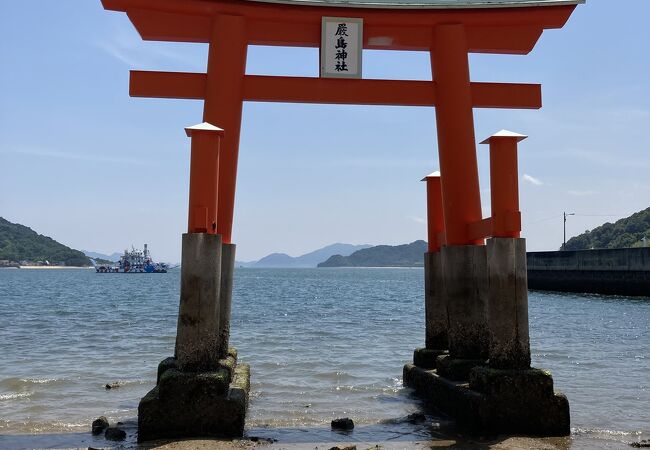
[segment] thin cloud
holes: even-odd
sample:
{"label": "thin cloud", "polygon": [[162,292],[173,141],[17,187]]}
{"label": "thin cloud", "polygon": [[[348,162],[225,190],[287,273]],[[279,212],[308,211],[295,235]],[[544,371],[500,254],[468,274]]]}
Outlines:
{"label": "thin cloud", "polygon": [[175,44],[144,42],[139,36],[136,31],[128,26],[122,24],[115,29],[111,40],[100,42],[96,42],[95,45],[117,60],[132,68],[148,68],[146,69],[165,67],[171,64],[179,64],[194,71],[205,71],[205,60],[200,61],[192,56],[194,52],[183,52],[175,50],[170,47]]}
{"label": "thin cloud", "polygon": [[423,218],[415,216],[408,216],[407,218],[410,220],[419,224],[426,224],[426,220]]}
{"label": "thin cloud", "polygon": [[580,197],[585,196],[589,196],[597,194],[597,192],[592,190],[570,190],[566,192],[570,195]]}
{"label": "thin cloud", "polygon": [[20,150],[13,150],[2,152],[1,153],[44,157],[48,157],[62,159],[100,163],[107,163],[126,164],[144,166],[151,165],[150,163],[143,160],[134,158],[111,155],[81,154],[71,153],[47,149],[22,149]]}
{"label": "thin cloud", "polygon": [[523,177],[523,179],[524,181],[536,186],[541,186],[545,184],[539,179],[532,176],[528,174],[524,174]]}

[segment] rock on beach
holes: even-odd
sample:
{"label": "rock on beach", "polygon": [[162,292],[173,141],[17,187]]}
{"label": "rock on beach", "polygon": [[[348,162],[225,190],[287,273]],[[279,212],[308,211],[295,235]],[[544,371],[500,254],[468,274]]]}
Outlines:
{"label": "rock on beach", "polygon": [[124,440],[126,437],[126,433],[125,431],[118,428],[112,427],[106,429],[105,436],[106,440],[119,441]]}
{"label": "rock on beach", "polygon": [[331,425],[332,430],[341,430],[348,431],[354,429],[354,423],[352,419],[348,418],[340,418],[332,420]]}
{"label": "rock on beach", "polygon": [[109,423],[107,418],[104,416],[100,416],[99,418],[95,419],[92,423],[92,434],[94,435],[98,435],[100,434],[109,427]]}

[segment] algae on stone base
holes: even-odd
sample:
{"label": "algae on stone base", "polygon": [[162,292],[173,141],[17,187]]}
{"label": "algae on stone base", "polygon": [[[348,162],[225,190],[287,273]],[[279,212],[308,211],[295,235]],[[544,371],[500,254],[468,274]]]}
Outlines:
{"label": "algae on stone base", "polygon": [[162,361],[158,368],[159,380],[158,385],[148,393],[140,402],[138,410],[138,440],[143,441],[164,438],[180,438],[206,436],[227,437],[239,437],[243,435],[244,425],[250,387],[250,369],[248,365],[236,363],[236,350],[230,349],[227,357],[219,361],[219,369],[207,372],[189,372],[180,370],[174,358],[168,358]]}

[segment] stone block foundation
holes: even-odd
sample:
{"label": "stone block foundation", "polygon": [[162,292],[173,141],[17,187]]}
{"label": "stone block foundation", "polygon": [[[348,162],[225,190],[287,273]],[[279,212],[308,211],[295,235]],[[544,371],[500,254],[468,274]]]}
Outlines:
{"label": "stone block foundation", "polygon": [[250,386],[250,370],[248,365],[236,363],[236,349],[230,348],[226,358],[221,359],[217,369],[204,372],[189,372],[180,370],[175,358],[167,358],[159,364],[157,386],[141,399],[138,409],[138,442],[167,438],[180,438],[210,436],[231,438],[243,436]]}
{"label": "stone block foundation", "polygon": [[415,389],[419,396],[430,402],[457,421],[460,427],[476,434],[523,434],[533,436],[565,436],[570,434],[570,423],[569,404],[565,395],[553,392],[553,380],[549,373],[538,369],[520,370],[499,370],[486,367],[476,367],[471,370],[469,381],[453,381],[438,375],[436,370],[424,369],[408,363],[404,368],[403,376],[405,385]]}
{"label": "stone block foundation", "polygon": [[439,253],[425,253],[425,274],[426,348],[414,350],[414,364],[405,365],[403,375],[404,385],[415,389],[416,393],[437,408],[454,418],[460,426],[472,433],[487,435],[510,434],[522,434],[538,436],[564,436],[570,433],[569,403],[565,396],[554,392],[551,373],[530,367],[530,355],[525,239],[500,237],[488,239],[487,245],[442,247]]}

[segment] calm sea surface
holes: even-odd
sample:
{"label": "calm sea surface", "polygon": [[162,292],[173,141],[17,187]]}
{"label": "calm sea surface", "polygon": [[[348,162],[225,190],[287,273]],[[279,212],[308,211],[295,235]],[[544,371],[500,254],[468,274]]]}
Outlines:
{"label": "calm sea surface", "polygon": [[[422,269],[238,269],[236,273],[231,343],[239,349],[240,361],[252,365],[252,391],[247,434],[297,442],[317,442],[330,439],[329,420],[347,415],[356,421],[355,438],[419,440],[436,437],[436,426],[443,428],[448,421],[428,411],[427,426],[405,423],[404,417],[424,407],[401,383],[402,364],[411,361],[413,349],[424,344],[423,275]],[[155,275],[96,274],[90,270],[0,270],[0,448],[59,447],[94,444],[89,432],[90,422],[100,414],[124,422],[130,435],[134,434],[138,400],[154,385],[157,363],[173,353],[179,293],[179,271]],[[571,405],[574,448],[588,448],[595,443],[604,448],[626,448],[626,443],[650,437],[650,299],[530,292],[531,340],[534,366],[552,370],[556,387],[568,395]],[[119,389],[105,390],[105,383],[121,382]],[[107,446],[103,439],[94,445]]]}

